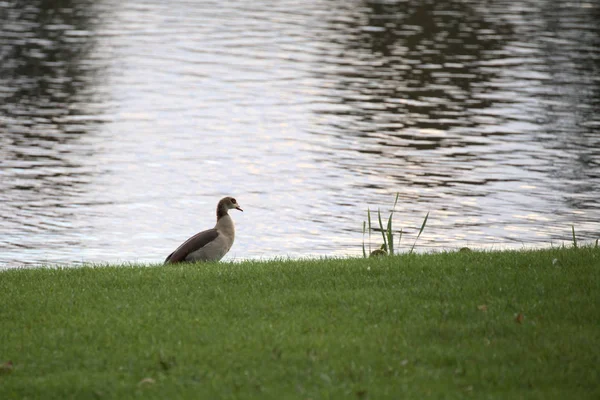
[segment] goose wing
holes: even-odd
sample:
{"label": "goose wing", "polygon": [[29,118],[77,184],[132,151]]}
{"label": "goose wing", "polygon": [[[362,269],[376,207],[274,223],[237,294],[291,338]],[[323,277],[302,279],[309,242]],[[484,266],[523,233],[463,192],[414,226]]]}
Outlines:
{"label": "goose wing", "polygon": [[188,239],[166,258],[165,264],[170,263],[177,263],[185,260],[188,255],[200,249],[213,241],[220,235],[218,231],[214,228],[213,228],[198,233]]}

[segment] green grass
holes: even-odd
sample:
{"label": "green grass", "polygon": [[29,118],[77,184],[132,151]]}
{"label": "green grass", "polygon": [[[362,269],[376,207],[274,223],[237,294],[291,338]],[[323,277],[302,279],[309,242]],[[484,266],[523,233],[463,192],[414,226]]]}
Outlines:
{"label": "green grass", "polygon": [[600,249],[582,246],[578,248],[509,252],[471,252],[356,259],[254,262],[143,267],[132,266],[61,269],[12,270],[0,273],[0,362],[13,361],[13,369],[0,372],[0,399],[128,399],[216,399],[220,398],[293,399],[420,399],[424,398],[547,399],[600,399]]}

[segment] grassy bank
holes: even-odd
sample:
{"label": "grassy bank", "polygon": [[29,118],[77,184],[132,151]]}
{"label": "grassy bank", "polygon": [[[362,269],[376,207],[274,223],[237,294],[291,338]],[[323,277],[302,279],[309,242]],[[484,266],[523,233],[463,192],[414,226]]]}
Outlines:
{"label": "grassy bank", "polygon": [[0,369],[0,399],[12,399],[207,398],[305,399],[460,398],[600,398],[600,250],[589,248],[537,251],[416,255],[366,259],[254,262],[158,267],[112,267],[47,270],[11,270],[0,273],[0,364],[11,360]]}

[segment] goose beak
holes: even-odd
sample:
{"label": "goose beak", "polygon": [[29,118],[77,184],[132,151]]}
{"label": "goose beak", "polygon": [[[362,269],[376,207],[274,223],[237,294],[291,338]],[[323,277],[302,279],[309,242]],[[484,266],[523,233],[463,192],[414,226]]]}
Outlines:
{"label": "goose beak", "polygon": [[239,206],[234,207],[238,210],[243,212],[243,209]]}

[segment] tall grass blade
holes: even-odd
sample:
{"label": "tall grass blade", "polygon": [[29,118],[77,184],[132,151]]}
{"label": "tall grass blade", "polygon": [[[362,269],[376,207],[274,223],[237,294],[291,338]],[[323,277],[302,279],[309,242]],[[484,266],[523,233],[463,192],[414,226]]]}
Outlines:
{"label": "tall grass blade", "polygon": [[371,236],[372,228],[371,217],[370,208],[368,208],[368,214],[367,212],[368,218],[368,229],[369,247],[369,254],[371,254]]}
{"label": "tall grass blade", "polygon": [[386,234],[387,232],[387,241],[389,246],[388,251],[389,251],[389,255],[393,255],[394,254],[393,237],[393,225],[392,221],[394,212],[395,212],[395,208],[397,204],[399,196],[399,192],[397,192],[394,204],[389,217],[388,220]]}
{"label": "tall grass blade", "polygon": [[574,225],[572,225],[572,232],[573,244],[574,248],[575,248],[579,247],[577,246],[577,242],[574,228]]}
{"label": "tall grass blade", "polygon": [[367,258],[365,246],[365,239],[366,225],[366,221],[363,221],[363,230],[362,235],[363,233],[362,248],[363,258]]}
{"label": "tall grass blade", "polygon": [[429,212],[428,212],[423,222],[417,237],[415,240],[411,249],[409,252],[410,255],[413,251],[417,241],[422,233],[426,225],[427,219],[428,221]]}
{"label": "tall grass blade", "polygon": [[398,248],[400,248],[401,241],[403,233],[403,229],[401,228],[399,232]]}
{"label": "tall grass blade", "polygon": [[391,216],[389,217],[388,223],[386,232],[387,236],[388,249],[389,255],[393,255],[394,250],[393,249],[393,240],[392,221]]}
{"label": "tall grass blade", "polygon": [[386,253],[388,250],[388,246],[387,242],[386,233],[383,227],[383,225],[381,217],[380,209],[378,209],[378,220],[384,243]]}

